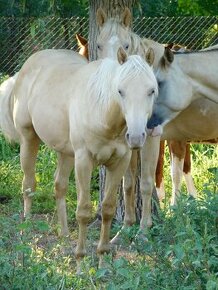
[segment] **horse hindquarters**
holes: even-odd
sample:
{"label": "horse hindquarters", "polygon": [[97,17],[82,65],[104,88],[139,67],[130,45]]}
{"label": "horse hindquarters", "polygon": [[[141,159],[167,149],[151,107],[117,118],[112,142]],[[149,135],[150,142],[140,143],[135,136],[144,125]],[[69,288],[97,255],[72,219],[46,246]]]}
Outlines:
{"label": "horse hindquarters", "polygon": [[39,137],[36,134],[33,128],[29,128],[22,128],[21,134],[22,131],[20,148],[20,156],[21,168],[23,172],[24,175],[22,183],[22,189],[24,201],[24,216],[25,216],[30,213],[32,204],[32,200],[31,193],[34,193],[36,188],[35,170],[37,154],[38,152],[40,141]]}

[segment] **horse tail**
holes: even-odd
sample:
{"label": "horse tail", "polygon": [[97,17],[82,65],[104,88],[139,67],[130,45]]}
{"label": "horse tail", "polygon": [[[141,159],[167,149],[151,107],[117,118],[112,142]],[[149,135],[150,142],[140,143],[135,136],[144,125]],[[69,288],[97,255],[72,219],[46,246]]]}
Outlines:
{"label": "horse tail", "polygon": [[13,118],[13,101],[11,97],[14,86],[15,83],[18,75],[18,73],[15,74],[15,75],[9,78],[1,84],[0,89],[0,130],[6,138],[10,141],[19,141],[18,133],[17,132],[14,125]]}

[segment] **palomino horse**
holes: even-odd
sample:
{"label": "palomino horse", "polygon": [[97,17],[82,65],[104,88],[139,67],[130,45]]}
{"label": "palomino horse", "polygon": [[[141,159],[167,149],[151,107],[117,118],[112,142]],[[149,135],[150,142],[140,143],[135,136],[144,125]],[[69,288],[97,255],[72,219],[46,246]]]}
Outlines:
{"label": "palomino horse", "polygon": [[[129,164],[132,148],[141,148],[146,138],[146,124],[152,112],[153,103],[158,90],[156,79],[150,66],[139,56],[133,56],[127,57],[123,49],[119,49],[117,60],[106,59],[88,63],[74,62],[68,63],[68,56],[65,62],[56,64],[54,58],[49,64],[43,65],[41,59],[48,59],[52,50],[41,51],[30,57],[24,64],[19,73],[10,96],[10,115],[13,120],[20,142],[20,152],[21,166],[24,173],[23,192],[31,192],[35,186],[35,165],[40,139],[58,153],[59,166],[55,178],[58,203],[63,202],[62,196],[66,191],[69,175],[75,162],[75,175],[78,199],[76,215],[79,226],[79,231],[76,255],[79,272],[81,259],[85,254],[85,245],[87,230],[87,224],[91,217],[91,207],[90,188],[91,174],[94,167],[103,163],[106,167],[106,178],[105,195],[102,207],[102,228],[97,251],[101,255],[109,250],[109,235],[111,223],[116,207],[116,197],[119,184]],[[59,210],[64,206],[60,203]],[[58,55],[58,51],[54,52]]]}
{"label": "palomino horse", "polygon": [[[167,143],[170,151],[171,163],[171,170],[172,186],[173,186],[172,190],[172,194],[173,198],[170,200],[173,205],[175,201],[175,196],[179,193],[181,186],[182,178],[182,174],[184,177],[186,182],[187,190],[190,196],[196,197],[197,193],[191,173],[191,162],[190,143],[186,144],[184,159],[183,156],[183,152],[181,155],[181,144],[176,141],[172,141],[168,140]],[[161,140],[160,144],[160,148],[158,162],[156,172],[156,188],[159,200],[163,200],[165,196],[164,182],[163,175],[164,156],[165,148],[165,140]],[[172,43],[170,44],[165,44],[165,46],[169,47],[172,51],[177,52],[175,51],[182,52],[190,50],[185,46],[178,44]],[[183,172],[181,172],[181,168],[183,165]]]}
{"label": "palomino horse", "polygon": [[[25,68],[30,62],[29,67],[31,68],[33,62],[34,64],[34,72],[42,70],[54,62],[57,65],[71,65],[74,67],[78,65],[82,65],[87,64],[87,60],[79,54],[72,51],[63,49],[59,50],[54,50],[50,50],[39,52],[35,54],[30,58],[26,61]],[[11,93],[19,73],[5,81],[0,87],[0,129],[9,140],[13,140],[19,143],[21,142],[20,138],[14,126],[14,123],[11,117],[11,98],[12,100]],[[61,230],[61,235],[68,235],[69,233],[67,222],[66,204],[65,197],[67,191],[68,185],[68,177],[61,175],[62,171],[61,167],[65,166],[62,159],[67,157],[58,153],[58,157],[57,168],[55,174],[55,195],[57,206],[58,220],[60,224]],[[36,187],[36,181],[34,176],[34,172],[31,172],[25,176],[24,175],[23,183],[24,211],[24,215],[27,216],[30,212],[32,203],[32,199],[31,192],[34,192]],[[73,168],[73,162],[69,162],[65,161],[65,163]],[[33,151],[36,150],[35,155],[37,152],[37,146],[35,149],[33,146]]]}
{"label": "palomino horse", "polygon": [[[113,58],[116,54],[118,47],[122,46],[128,54],[138,54],[144,58],[146,58],[148,63],[152,64],[154,60],[154,66],[156,59],[156,53],[162,57],[164,49],[160,52],[155,50],[155,56],[151,53],[147,54],[148,49],[140,37],[130,31],[131,15],[130,11],[126,8],[123,15],[122,20],[114,18],[108,18],[102,9],[97,10],[97,22],[99,26],[99,33],[97,41],[98,51],[98,57],[102,58],[103,57],[108,56]],[[125,205],[124,226],[128,226],[133,224],[136,220],[135,211],[135,184],[137,168],[137,163],[138,151],[134,149],[132,153],[131,163],[125,175],[124,182],[124,199]],[[142,200],[143,204],[148,192],[149,194],[153,189],[153,184],[149,180],[145,183],[141,184]],[[157,146],[158,148],[157,142],[153,141],[156,139],[160,140],[160,137],[153,138],[148,136],[144,145],[149,148],[153,146]],[[153,156],[154,160],[155,165],[159,155]],[[154,44],[154,51],[156,48]],[[145,45],[146,51],[144,48]]]}
{"label": "palomino horse", "polygon": [[[140,186],[142,197],[143,203],[142,218],[140,223],[140,227],[142,230],[146,227],[150,227],[152,223],[151,216],[151,194],[153,189],[154,181],[154,176],[156,168],[156,163],[158,154],[159,146],[159,141],[158,137],[152,138],[147,137],[143,150],[141,153],[141,163],[142,161],[141,170],[141,182]],[[131,166],[130,166],[125,179],[125,188],[124,192],[125,196],[125,210],[124,225],[132,225],[135,221],[134,199],[132,194],[134,193],[135,183],[136,162],[134,162],[135,158],[132,158]],[[130,32],[130,43],[129,41],[129,37],[125,38],[128,40],[128,54],[135,50],[135,53],[142,53],[147,51],[148,47],[152,47],[155,53],[155,60],[153,65],[156,70],[159,68],[159,62],[161,58],[164,53],[164,46],[154,41],[147,39],[142,40],[134,34]],[[122,44],[120,39],[122,39],[120,35],[122,31],[117,29],[116,28],[117,33],[115,35],[110,32],[116,30],[110,29],[106,26],[107,20],[106,23],[101,24],[99,39],[106,39],[109,41],[105,42],[105,46],[103,45],[100,46],[102,55],[106,50],[110,51],[115,48],[115,44],[119,43]],[[101,35],[101,31],[105,32],[104,33],[102,38]],[[110,21],[110,25],[113,25],[112,21]],[[178,94],[175,92],[175,96]],[[101,44],[104,44],[102,41]]]}
{"label": "palomino horse", "polygon": [[[218,134],[218,93],[218,85],[217,81],[218,69],[218,49],[196,52],[187,52],[178,54],[174,54],[174,62],[172,52],[166,50],[165,54],[160,60],[159,67],[157,70],[157,78],[159,81],[159,93],[158,100],[155,107],[155,114],[149,122],[148,126],[153,129],[153,125],[165,124],[161,139],[166,140],[174,140],[180,142],[181,146],[181,154],[184,154],[184,150],[186,142],[204,141],[213,139],[217,140]],[[145,223],[151,220],[151,212],[148,210],[145,215]],[[142,174],[142,178],[150,178],[150,176]],[[142,150],[142,155],[146,155],[145,150]],[[142,165],[142,169],[150,164]],[[205,68],[208,68],[206,75]],[[153,148],[150,148],[155,155]]]}

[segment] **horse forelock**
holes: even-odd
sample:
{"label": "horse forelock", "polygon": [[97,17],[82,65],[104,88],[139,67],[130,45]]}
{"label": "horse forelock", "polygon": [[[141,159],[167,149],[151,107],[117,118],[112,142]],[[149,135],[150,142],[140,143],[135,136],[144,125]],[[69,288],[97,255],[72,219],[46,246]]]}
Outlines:
{"label": "horse forelock", "polygon": [[130,36],[131,41],[131,45],[129,54],[131,55],[132,54],[138,54],[142,57],[144,57],[145,53],[145,48],[142,40],[137,34],[133,33],[131,33]]}
{"label": "horse forelock", "polygon": [[132,55],[128,57],[128,61],[124,63],[124,64],[120,66],[119,73],[118,81],[121,82],[126,79],[130,79],[130,80],[135,77],[141,73],[147,74],[146,75],[146,77],[150,79],[150,81],[154,83],[155,88],[155,92],[156,96],[158,92],[158,87],[156,79],[152,69],[148,64],[141,56],[137,55]]}
{"label": "horse forelock", "polygon": [[115,19],[111,18],[113,19],[109,19],[105,24],[100,30],[99,40],[100,39],[109,39],[113,36],[119,36],[123,34],[125,32],[129,32],[129,29],[122,24],[119,20]]}

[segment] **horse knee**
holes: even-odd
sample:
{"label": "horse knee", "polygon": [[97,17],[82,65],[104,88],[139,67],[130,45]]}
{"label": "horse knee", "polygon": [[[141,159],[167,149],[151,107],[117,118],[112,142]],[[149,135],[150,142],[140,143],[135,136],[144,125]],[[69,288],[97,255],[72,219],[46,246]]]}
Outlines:
{"label": "horse knee", "polygon": [[91,220],[92,214],[92,209],[91,204],[90,204],[86,203],[88,204],[83,204],[81,207],[80,204],[77,208],[76,214],[76,218],[78,223],[86,224]]}
{"label": "horse knee", "polygon": [[60,181],[55,181],[55,198],[58,199],[63,198],[66,194],[68,187],[68,185],[65,181],[64,183]]}
{"label": "horse knee", "polygon": [[112,220],[115,214],[116,207],[115,205],[107,204],[102,204],[102,220],[105,222]]}
{"label": "horse knee", "polygon": [[140,185],[140,190],[142,195],[151,195],[152,193],[152,192],[154,185],[154,180],[152,178],[148,178],[145,180],[141,180]]}

